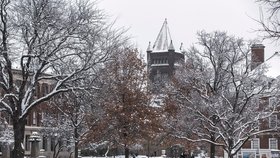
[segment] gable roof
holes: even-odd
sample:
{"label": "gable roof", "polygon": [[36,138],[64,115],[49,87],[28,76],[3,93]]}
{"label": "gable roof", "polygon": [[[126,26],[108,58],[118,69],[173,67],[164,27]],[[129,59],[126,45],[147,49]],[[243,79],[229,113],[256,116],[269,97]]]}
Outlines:
{"label": "gable roof", "polygon": [[264,65],[267,66],[267,70],[265,74],[268,77],[272,78],[276,78],[280,77],[280,54],[279,52],[275,52],[275,54],[273,55],[264,62]]}

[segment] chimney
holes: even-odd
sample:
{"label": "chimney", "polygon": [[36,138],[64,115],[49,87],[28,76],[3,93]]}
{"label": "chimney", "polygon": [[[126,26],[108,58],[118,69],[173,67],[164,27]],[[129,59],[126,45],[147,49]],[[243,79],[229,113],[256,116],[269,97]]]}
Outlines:
{"label": "chimney", "polygon": [[251,70],[255,69],[258,66],[264,62],[264,50],[265,46],[262,44],[253,44],[251,47]]}

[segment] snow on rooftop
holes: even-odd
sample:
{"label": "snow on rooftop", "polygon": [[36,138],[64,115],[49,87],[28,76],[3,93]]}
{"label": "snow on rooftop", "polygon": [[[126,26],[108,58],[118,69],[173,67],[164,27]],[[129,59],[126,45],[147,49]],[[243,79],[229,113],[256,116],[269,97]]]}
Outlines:
{"label": "snow on rooftop", "polygon": [[[168,52],[170,50],[176,51],[175,50],[176,43],[173,42],[171,36],[167,22],[167,19],[165,19],[165,20],[156,39],[152,47],[150,41],[149,44],[147,48],[147,52],[154,53],[164,52]],[[182,42],[178,53],[183,53],[183,54],[187,51],[183,48],[183,44]]]}
{"label": "snow on rooftop", "polygon": [[280,53],[278,52],[277,52],[268,59],[263,63],[268,67],[266,68],[268,68],[266,73],[265,74],[267,77],[276,78],[280,76]]}
{"label": "snow on rooftop", "polygon": [[170,45],[172,39],[171,36],[167,23],[167,19],[166,18],[157,37],[155,42],[153,46],[153,50],[155,51],[160,50],[168,50],[169,46],[169,43]]}
{"label": "snow on rooftop", "polygon": [[164,63],[160,64],[153,64],[150,66],[169,66],[169,64],[167,63]]}

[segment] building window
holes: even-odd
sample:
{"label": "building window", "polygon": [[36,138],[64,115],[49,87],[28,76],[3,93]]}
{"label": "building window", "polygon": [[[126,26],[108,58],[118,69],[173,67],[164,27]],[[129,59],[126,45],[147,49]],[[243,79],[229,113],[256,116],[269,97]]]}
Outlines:
{"label": "building window", "polygon": [[[41,112],[41,121],[40,122],[42,123],[44,121],[46,114],[45,112]],[[60,95],[59,94],[59,96],[60,96]]]}
{"label": "building window", "polygon": [[275,97],[270,97],[269,100],[269,107],[272,107],[270,108],[275,107]]}
{"label": "building window", "polygon": [[36,117],[36,112],[33,112],[32,115],[32,125],[36,125],[37,120]]}
{"label": "building window", "polygon": [[42,140],[42,150],[43,148],[46,152],[47,150],[47,137],[45,135]]}
{"label": "building window", "polygon": [[270,116],[269,119],[269,128],[276,128],[277,126],[277,116],[278,115],[274,114]]}
{"label": "building window", "polygon": [[152,64],[167,64],[168,63],[168,59],[166,58],[157,58],[159,59],[154,59],[152,60]]}
{"label": "building window", "polygon": [[259,149],[260,145],[259,138],[253,138],[251,141],[251,148],[254,149]]}
{"label": "building window", "polygon": [[278,140],[275,138],[269,138],[269,149],[278,149]]}
{"label": "building window", "polygon": [[25,149],[26,151],[30,151],[30,143],[29,138],[30,140],[30,135],[26,135],[25,140]]}
{"label": "building window", "polygon": [[49,90],[48,84],[44,83],[43,82],[42,87],[41,91],[42,89],[42,94],[44,95],[48,94]]}
{"label": "building window", "polygon": [[36,122],[37,124],[35,125],[40,126],[42,125],[41,120],[41,113],[39,112],[37,112],[36,118]]}
{"label": "building window", "polygon": [[158,60],[159,59],[153,59],[153,64],[157,64]]}
{"label": "building window", "polygon": [[38,97],[40,97],[40,85],[39,82],[36,86],[35,96],[36,95]]}

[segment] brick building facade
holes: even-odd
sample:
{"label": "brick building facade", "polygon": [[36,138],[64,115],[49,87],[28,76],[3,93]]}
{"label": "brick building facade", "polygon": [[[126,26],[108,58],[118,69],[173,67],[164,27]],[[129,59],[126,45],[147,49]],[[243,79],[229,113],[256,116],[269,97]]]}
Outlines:
{"label": "brick building facade", "polygon": [[[30,156],[31,152],[31,142],[32,134],[36,133],[39,134],[39,148],[40,152],[39,154],[43,156],[46,156],[46,158],[52,158],[53,156],[53,152],[59,148],[58,142],[58,138],[45,135],[42,134],[41,131],[44,127],[42,125],[42,119],[44,119],[46,112],[52,112],[50,108],[46,102],[43,102],[33,110],[31,111],[27,117],[26,122],[24,137],[23,148],[24,146],[25,154],[26,156]],[[49,93],[52,88],[52,84],[53,85],[51,80],[42,80],[36,87],[35,94],[34,98],[35,97],[40,97]],[[12,121],[10,116],[6,113],[1,111],[0,115],[2,128],[10,128],[10,131],[12,131]],[[0,153],[1,157],[6,158],[10,158],[9,154],[11,151],[13,144],[11,143],[8,147],[6,143],[1,142],[0,145]],[[13,70],[15,83],[19,85],[21,81],[21,75],[19,70]],[[64,150],[62,150],[59,154],[61,158],[69,158],[70,151]],[[0,88],[0,95],[3,95],[3,90],[2,92]]]}
{"label": "brick building facade", "polygon": [[[280,135],[278,130],[279,124],[280,114],[276,111],[280,111],[275,109],[276,113],[275,111],[268,119],[259,120],[259,130],[271,129],[272,131],[268,133],[263,134],[259,134],[259,135],[249,139],[239,152],[238,151],[237,158],[280,158]],[[264,49],[265,47],[261,44],[256,44],[251,47],[252,56],[251,59],[252,64],[251,67],[252,70],[259,66],[263,66],[267,67],[267,72],[264,72],[268,82],[279,82],[280,73],[279,69],[280,63],[280,54],[276,52],[275,54],[266,60],[265,61],[264,54]],[[279,103],[273,95],[272,97],[268,88],[266,96],[259,96],[254,99],[254,104],[259,107],[271,107],[275,106],[277,109]]]}

